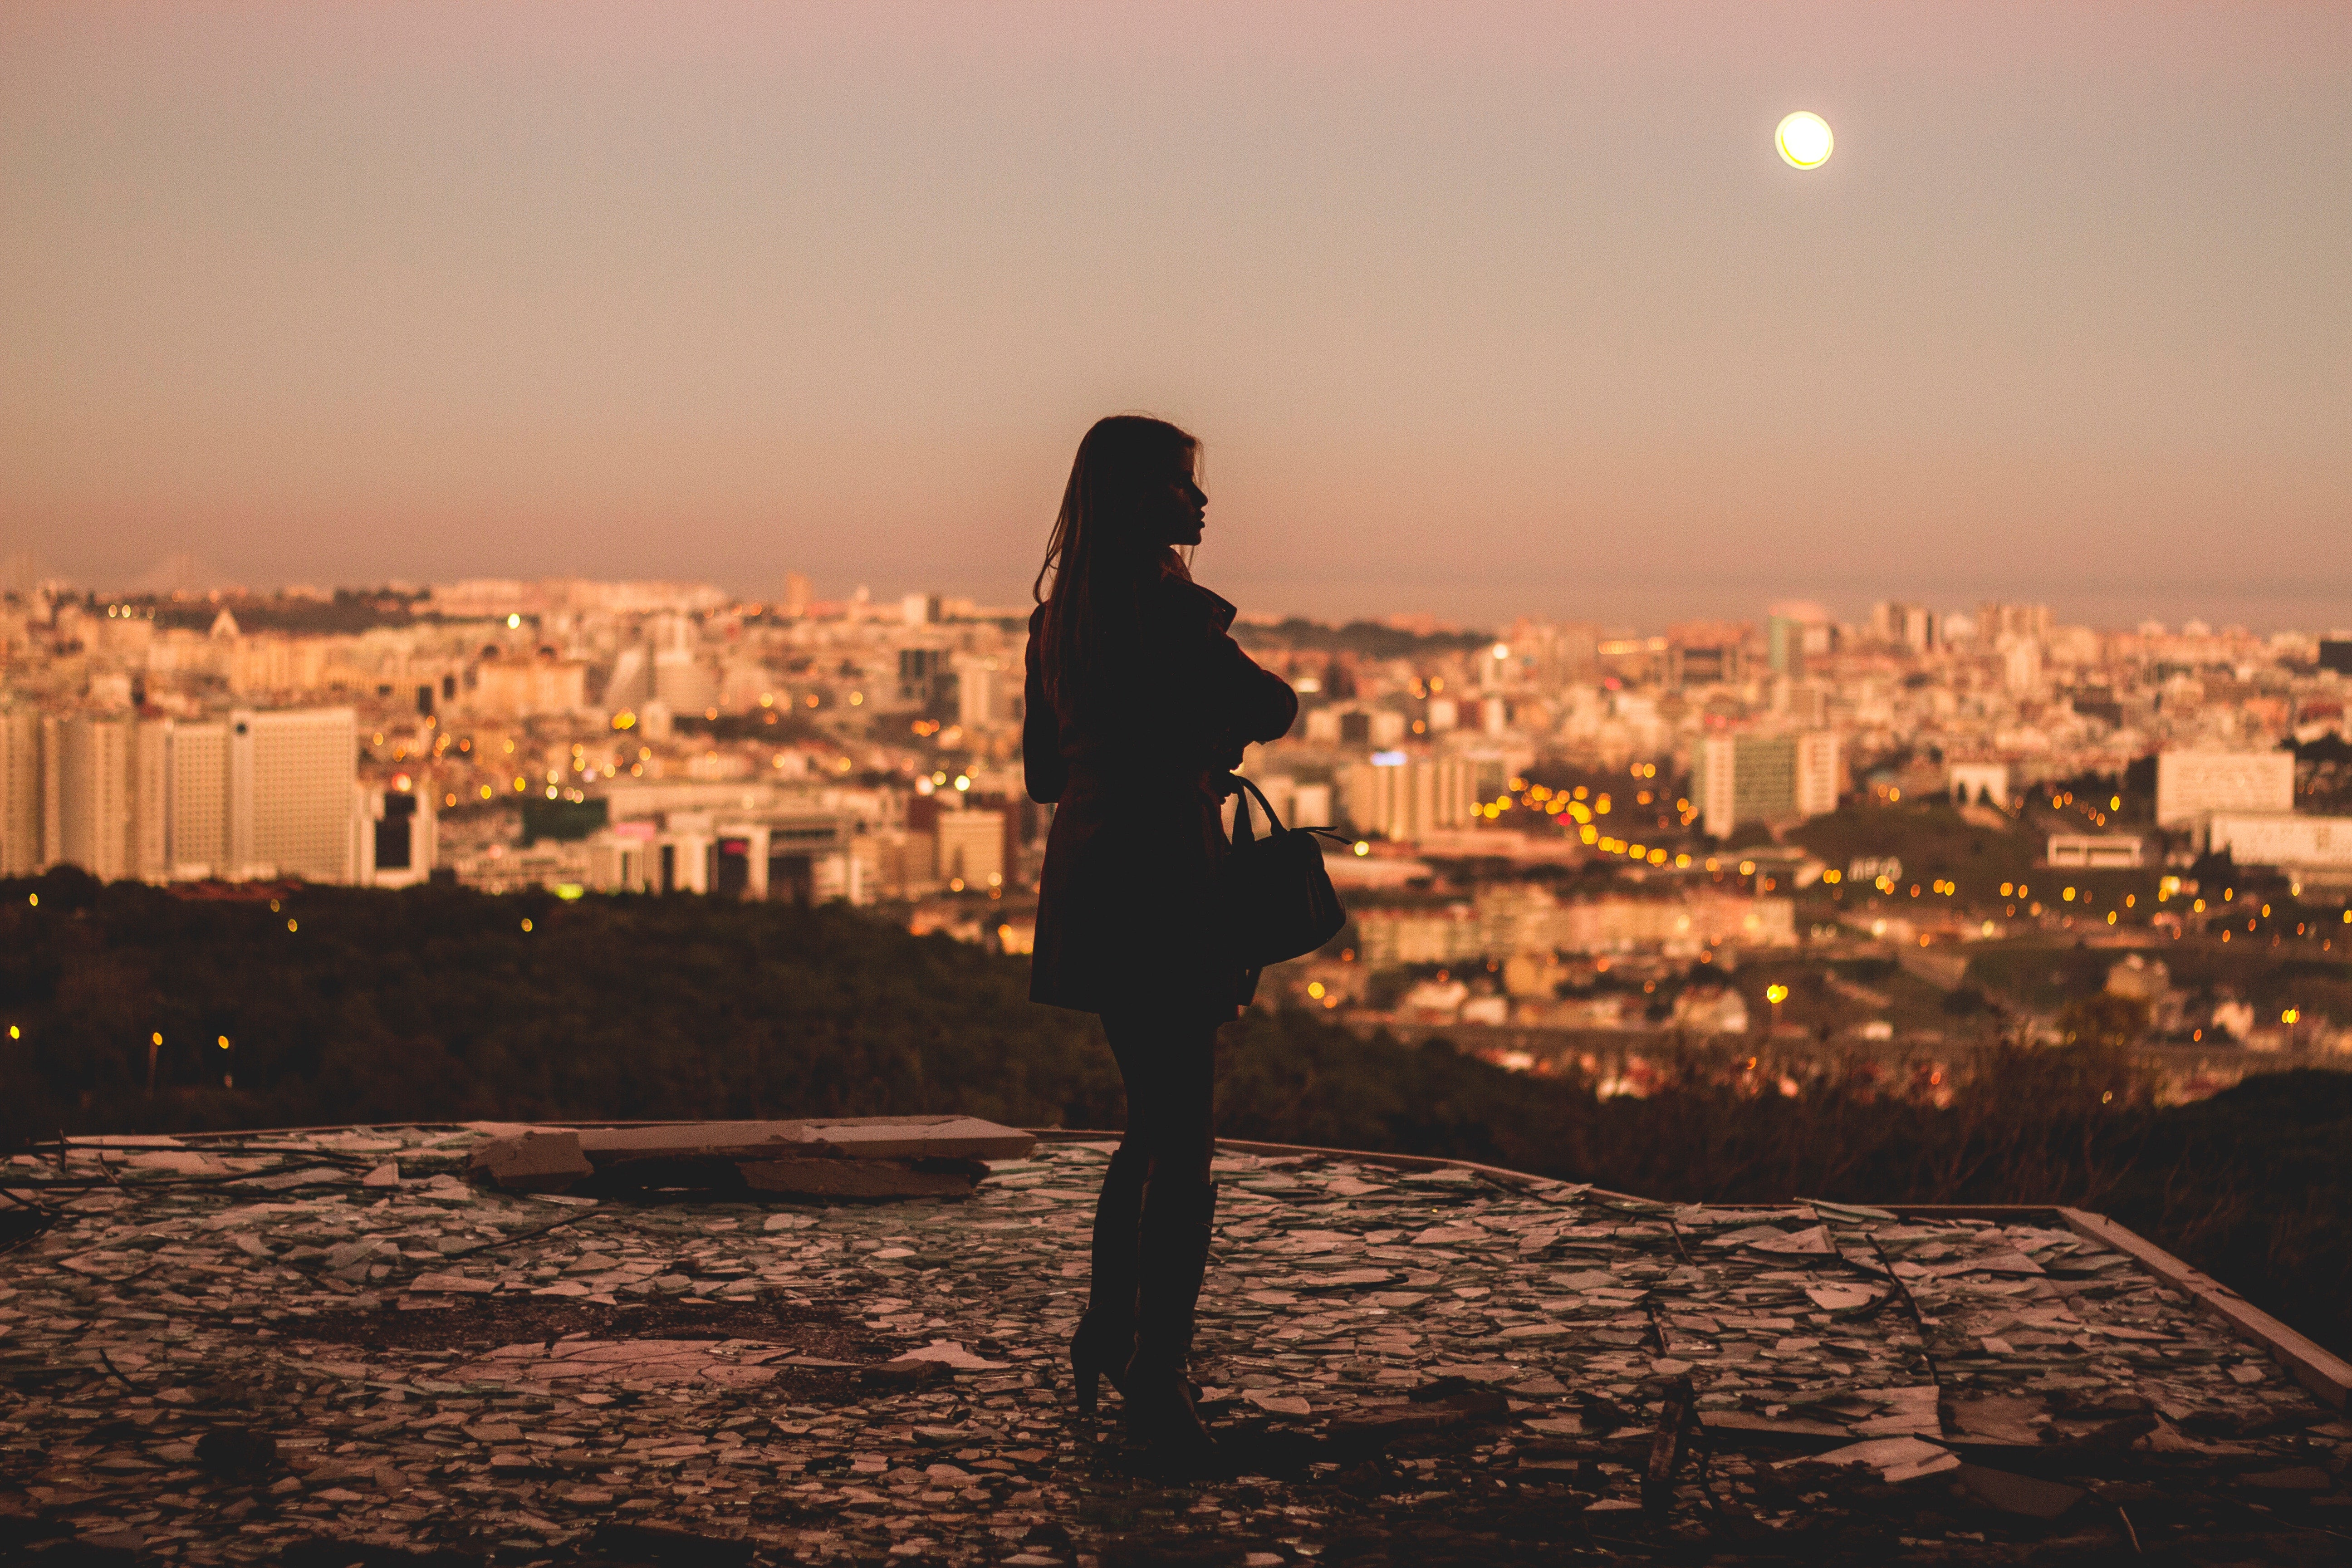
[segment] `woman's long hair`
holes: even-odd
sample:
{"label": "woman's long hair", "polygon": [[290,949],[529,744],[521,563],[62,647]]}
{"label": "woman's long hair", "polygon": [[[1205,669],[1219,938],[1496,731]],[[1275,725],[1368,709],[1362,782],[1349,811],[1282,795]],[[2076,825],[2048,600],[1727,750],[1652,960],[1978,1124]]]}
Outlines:
{"label": "woman's long hair", "polygon": [[1113,676],[1132,642],[1139,619],[1141,589],[1170,556],[1162,542],[1151,538],[1145,526],[1148,507],[1161,497],[1171,481],[1193,475],[1199,449],[1197,438],[1171,423],[1144,416],[1118,415],[1097,420],[1080,442],[1033,595],[1044,606],[1040,666],[1048,699],[1056,702],[1065,679],[1074,678],[1073,691],[1084,690]]}

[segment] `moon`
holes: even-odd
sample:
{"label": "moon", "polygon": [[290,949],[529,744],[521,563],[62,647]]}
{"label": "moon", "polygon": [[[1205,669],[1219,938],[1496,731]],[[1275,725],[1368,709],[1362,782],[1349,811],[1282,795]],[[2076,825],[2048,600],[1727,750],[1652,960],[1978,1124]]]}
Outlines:
{"label": "moon", "polygon": [[1791,166],[1800,170],[1817,169],[1830,158],[1833,146],[1833,138],[1830,128],[1821,117],[1808,111],[1796,111],[1788,115],[1780,122],[1776,133],[1776,146],[1781,157]]}

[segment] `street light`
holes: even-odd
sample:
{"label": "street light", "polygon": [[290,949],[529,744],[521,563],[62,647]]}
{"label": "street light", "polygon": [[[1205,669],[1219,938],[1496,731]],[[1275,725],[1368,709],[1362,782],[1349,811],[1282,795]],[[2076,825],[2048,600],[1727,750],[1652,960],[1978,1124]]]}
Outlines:
{"label": "street light", "polygon": [[1765,992],[1766,998],[1771,1008],[1771,1026],[1776,1032],[1780,1023],[1780,1005],[1790,994],[1789,987],[1777,983],[1768,985]]}

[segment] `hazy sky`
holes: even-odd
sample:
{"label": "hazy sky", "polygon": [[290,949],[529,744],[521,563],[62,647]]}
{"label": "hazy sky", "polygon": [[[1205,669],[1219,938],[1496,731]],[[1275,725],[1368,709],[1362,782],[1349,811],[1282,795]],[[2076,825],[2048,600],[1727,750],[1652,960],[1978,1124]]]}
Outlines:
{"label": "hazy sky", "polygon": [[[1852,614],[1879,597],[2031,596],[2105,622],[2200,614],[2264,626],[2352,624],[2352,5],[2094,4],[1250,4],[604,5],[564,0],[175,5],[0,5],[0,556],[25,548],[80,582],[123,585],[182,550],[251,584],[575,574],[705,577],[764,597],[797,568],[825,595],[938,587],[1007,603],[1024,595],[1076,437],[1097,414],[1140,407],[1185,421],[1207,441],[1212,501],[1201,575],[1251,609],[1584,616],[1643,626],[1804,595]],[[1834,127],[1835,157],[1808,174],[1777,159],[1773,126],[1802,107]]]}

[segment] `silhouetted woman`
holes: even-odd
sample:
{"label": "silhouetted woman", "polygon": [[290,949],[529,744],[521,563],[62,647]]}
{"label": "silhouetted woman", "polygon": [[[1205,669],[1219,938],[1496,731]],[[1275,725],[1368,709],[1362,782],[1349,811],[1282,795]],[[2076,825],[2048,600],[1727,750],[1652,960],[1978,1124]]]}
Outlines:
{"label": "silhouetted woman", "polygon": [[1286,682],[1255,665],[1228,635],[1234,607],[1193,582],[1179,549],[1200,542],[1205,509],[1193,437],[1161,420],[1124,415],[1099,420],[1081,441],[1048,547],[1027,647],[1024,752],[1028,793],[1055,805],[1042,876],[1031,989],[1034,1001],[1098,1013],[1125,1083],[1128,1129],[1106,1174],[1095,1215],[1089,1303],[1070,1348],[1081,1410],[1093,1413],[1097,1376],[1108,1375],[1123,1394],[1131,1429],[1177,1456],[1204,1457],[1214,1445],[1194,1409],[1185,1373],[1216,1194],[1211,1176],[1214,1031],[1246,1000],[1247,976],[1228,952],[1213,895],[1227,842],[1221,829],[1222,781],[1250,742],[1279,738],[1295,720],[1297,700]]}

